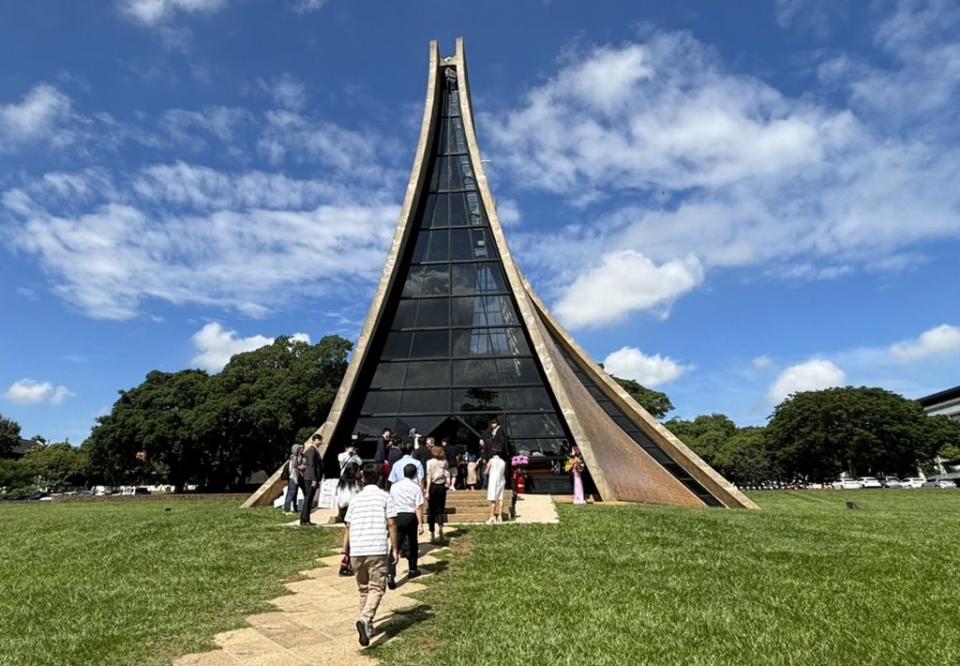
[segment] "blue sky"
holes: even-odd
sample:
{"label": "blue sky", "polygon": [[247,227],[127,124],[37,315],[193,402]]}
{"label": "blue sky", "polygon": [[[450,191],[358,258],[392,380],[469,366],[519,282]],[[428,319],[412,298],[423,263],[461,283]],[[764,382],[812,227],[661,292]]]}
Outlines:
{"label": "blue sky", "polygon": [[479,138],[512,250],[537,289],[590,353],[613,371],[668,392],[682,417],[720,411],[742,424],[763,423],[776,401],[793,391],[837,385],[878,385],[915,397],[960,383],[960,333],[956,291],[960,276],[960,8],[953,2],[685,2],[365,3],[340,0],[121,0],[87,3],[23,0],[0,5],[0,413],[20,421],[25,434],[81,442],[121,389],[138,385],[148,371],[202,367],[215,373],[232,354],[284,335],[358,335],[393,232],[417,139],[430,38],[450,55],[457,34],[466,38]]}

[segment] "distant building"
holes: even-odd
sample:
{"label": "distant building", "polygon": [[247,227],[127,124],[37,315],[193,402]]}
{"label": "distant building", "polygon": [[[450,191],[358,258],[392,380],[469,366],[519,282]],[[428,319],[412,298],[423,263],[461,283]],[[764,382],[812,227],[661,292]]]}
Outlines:
{"label": "distant building", "polygon": [[21,439],[18,445],[14,446],[7,458],[20,459],[30,450],[41,445],[33,440]]}
{"label": "distant building", "polygon": [[929,416],[944,415],[955,421],[960,422],[960,385],[952,388],[917,399],[925,411]]}

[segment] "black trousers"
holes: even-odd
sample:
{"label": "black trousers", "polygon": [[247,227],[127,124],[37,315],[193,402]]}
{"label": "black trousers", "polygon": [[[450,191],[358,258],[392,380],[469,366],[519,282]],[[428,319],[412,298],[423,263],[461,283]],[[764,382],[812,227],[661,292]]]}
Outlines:
{"label": "black trousers", "polygon": [[[404,541],[407,545],[407,557],[409,570],[413,571],[417,570],[418,547],[418,522],[416,513],[398,513],[396,518],[397,522],[398,536],[399,540],[398,547],[402,554]],[[390,557],[389,576],[396,577],[396,566]]]}
{"label": "black trousers", "polygon": [[442,483],[431,483],[429,488],[428,495],[429,503],[428,516],[429,529],[432,535],[437,524],[443,527],[445,520],[445,506],[447,494],[447,486]]}
{"label": "black trousers", "polygon": [[309,522],[311,513],[313,506],[313,500],[316,492],[316,488],[313,481],[304,481],[303,491],[304,497],[303,504],[301,508],[300,519],[300,523],[303,524]]}

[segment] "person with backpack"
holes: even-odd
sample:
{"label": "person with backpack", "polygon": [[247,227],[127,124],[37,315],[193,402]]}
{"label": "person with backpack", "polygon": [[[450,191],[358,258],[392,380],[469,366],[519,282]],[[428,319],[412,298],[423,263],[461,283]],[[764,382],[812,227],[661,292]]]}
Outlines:
{"label": "person with backpack", "polygon": [[281,479],[287,481],[287,488],[283,508],[284,513],[290,515],[295,514],[299,511],[297,501],[299,486],[300,469],[302,454],[302,444],[298,443],[291,446],[291,453],[281,473]]}

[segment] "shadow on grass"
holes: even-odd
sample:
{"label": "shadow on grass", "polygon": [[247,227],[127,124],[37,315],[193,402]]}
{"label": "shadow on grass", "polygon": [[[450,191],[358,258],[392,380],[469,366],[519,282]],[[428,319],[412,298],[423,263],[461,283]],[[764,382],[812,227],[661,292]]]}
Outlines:
{"label": "shadow on grass", "polygon": [[375,646],[379,646],[395,637],[404,631],[418,624],[434,617],[433,608],[427,604],[420,604],[412,608],[394,611],[391,616],[383,621],[378,628]]}

